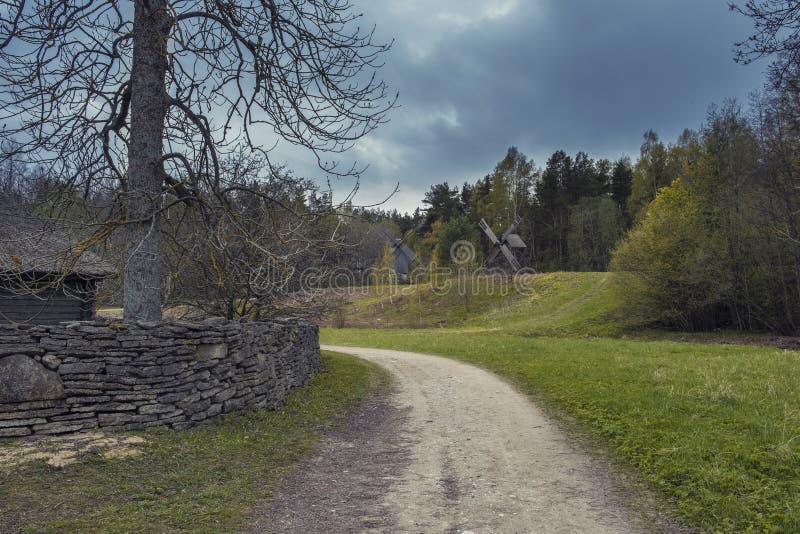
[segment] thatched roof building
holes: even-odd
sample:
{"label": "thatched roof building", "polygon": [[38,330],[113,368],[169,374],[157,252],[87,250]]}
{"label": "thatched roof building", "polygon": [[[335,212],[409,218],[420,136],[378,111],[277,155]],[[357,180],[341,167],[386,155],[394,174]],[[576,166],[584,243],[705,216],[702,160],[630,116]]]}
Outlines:
{"label": "thatched roof building", "polygon": [[98,282],[114,273],[113,268],[95,254],[86,250],[86,244],[73,237],[64,227],[56,223],[17,209],[0,209],[0,322],[22,322],[38,324],[48,324],[73,320],[87,320],[93,317]]}

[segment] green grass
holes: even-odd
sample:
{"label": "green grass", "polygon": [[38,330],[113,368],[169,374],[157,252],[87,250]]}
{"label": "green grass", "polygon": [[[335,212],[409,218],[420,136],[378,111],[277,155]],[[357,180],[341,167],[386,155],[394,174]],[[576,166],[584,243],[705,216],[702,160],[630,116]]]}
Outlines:
{"label": "green grass", "polygon": [[614,336],[623,333],[628,327],[615,314],[614,300],[608,285],[613,273],[585,272],[575,273],[558,272],[540,274],[529,277],[527,282],[531,290],[529,295],[508,299],[505,304],[475,315],[466,321],[466,325],[531,336]]}
{"label": "green grass", "polygon": [[702,332],[683,332],[660,330],[630,315],[620,306],[618,292],[625,289],[615,283],[615,273],[597,272],[551,272],[519,277],[517,281],[525,286],[526,291],[520,293],[510,281],[498,282],[482,277],[472,282],[468,298],[460,290],[456,279],[449,280],[449,291],[436,291],[428,284],[356,288],[347,296],[334,296],[332,291],[328,297],[334,309],[324,318],[323,325],[333,327],[370,328],[460,328],[472,331],[497,331],[528,336],[573,337],[622,337],[643,340],[665,340],[759,344],[788,346],[786,341],[765,333],[726,331]]}
{"label": "green grass", "polygon": [[495,292],[487,292],[484,288],[468,298],[460,295],[457,289],[442,291],[435,290],[430,284],[383,286],[373,286],[353,289],[353,293],[337,300],[338,312],[330,313],[325,322],[332,325],[339,321],[343,321],[345,326],[368,327],[433,327],[447,325],[462,324],[471,317],[505,306],[516,299],[507,282],[498,285]]}
{"label": "green grass", "polygon": [[187,431],[150,430],[136,433],[148,439],[143,456],[124,459],[104,459],[99,453],[64,469],[52,469],[41,463],[0,473],[0,531],[19,525],[31,532],[224,532],[240,529],[247,521],[249,509],[258,501],[268,498],[271,489],[292,466],[312,452],[323,430],[341,420],[348,410],[386,383],[386,374],[371,364],[343,355],[323,353],[325,372],[316,377],[311,385],[293,392],[284,407],[274,411],[253,411],[227,416],[207,425]]}
{"label": "green grass", "polygon": [[408,327],[413,328],[465,326],[482,329],[498,329],[536,335],[616,335],[622,331],[624,325],[615,318],[608,282],[612,273],[568,273],[560,272],[524,276],[521,280],[529,291],[517,292],[511,282],[482,277],[471,283],[467,290],[460,290],[456,279],[449,280],[448,290],[434,290],[430,284],[403,286],[376,286],[358,289],[346,298],[337,313],[331,313],[325,322],[333,327],[338,319],[351,327]]}
{"label": "green grass", "polygon": [[[528,333],[577,325],[588,316],[585,306],[569,296],[562,305],[554,304],[561,297],[553,296],[538,316],[511,320],[508,333],[469,328],[412,330],[394,329],[323,329],[322,338],[325,343],[411,350],[445,355],[478,365],[509,379],[560,419],[572,421],[588,436],[609,450],[616,458],[638,471],[643,479],[673,501],[687,522],[707,531],[728,532],[753,531],[800,532],[800,389],[796,383],[800,372],[800,353],[760,347],[578,337],[529,337]],[[603,307],[589,291],[583,301],[597,311]]]}

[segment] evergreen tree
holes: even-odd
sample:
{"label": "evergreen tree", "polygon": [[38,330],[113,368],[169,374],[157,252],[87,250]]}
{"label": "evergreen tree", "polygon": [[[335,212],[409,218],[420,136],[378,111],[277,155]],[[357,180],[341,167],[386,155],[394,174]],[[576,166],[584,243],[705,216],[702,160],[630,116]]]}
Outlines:
{"label": "evergreen tree", "polygon": [[614,165],[611,177],[611,198],[616,204],[625,228],[629,228],[631,221],[627,207],[627,201],[631,194],[631,189],[633,178],[633,169],[629,157],[621,157]]}
{"label": "evergreen tree", "polygon": [[433,185],[425,195],[422,203],[429,207],[425,208],[425,223],[424,227],[425,231],[430,231],[434,222],[441,221],[445,222],[462,213],[459,191],[455,188],[453,188],[446,182]]}
{"label": "evergreen tree", "polygon": [[564,151],[558,150],[548,160],[544,170],[537,181],[535,188],[537,223],[537,231],[536,240],[538,244],[537,263],[541,268],[557,270],[565,268],[566,252],[566,235],[568,223],[568,203],[567,184],[573,167],[572,160]]}

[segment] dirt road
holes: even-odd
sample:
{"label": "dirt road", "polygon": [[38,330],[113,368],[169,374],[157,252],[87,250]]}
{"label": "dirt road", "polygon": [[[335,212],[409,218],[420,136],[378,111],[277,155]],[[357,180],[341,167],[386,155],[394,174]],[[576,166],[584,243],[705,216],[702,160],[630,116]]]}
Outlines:
{"label": "dirt road", "polygon": [[349,532],[372,531],[413,532],[630,532],[672,529],[652,522],[629,508],[630,490],[623,489],[604,466],[576,448],[528,399],[491,373],[446,358],[395,351],[339,347],[322,347],[365,358],[387,368],[395,379],[395,390],[385,398],[371,401],[345,431],[329,436],[318,456],[305,464],[289,480],[273,502],[263,524],[253,524],[253,531],[296,532]]}

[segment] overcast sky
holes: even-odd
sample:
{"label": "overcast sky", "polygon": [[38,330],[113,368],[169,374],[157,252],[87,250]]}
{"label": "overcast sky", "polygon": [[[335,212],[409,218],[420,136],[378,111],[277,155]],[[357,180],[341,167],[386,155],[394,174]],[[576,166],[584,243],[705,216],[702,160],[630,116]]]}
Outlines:
{"label": "overcast sky", "polygon": [[[486,175],[513,144],[542,167],[551,153],[560,148],[572,153],[582,149],[595,158],[637,157],[643,132],[652,128],[666,141],[673,141],[685,127],[699,128],[709,105],[733,96],[746,103],[748,94],[762,85],[765,62],[745,67],[732,62],[733,43],[750,35],[751,22],[728,11],[726,0],[354,0],[365,21],[377,25],[377,39],[396,40],[381,75],[400,96],[400,106],[390,114],[391,122],[364,138],[341,161],[368,164],[357,200],[364,204],[383,198],[399,183],[401,189],[384,207],[413,211],[431,184],[447,181],[457,185]],[[285,161],[301,175],[319,177],[307,154],[285,151]],[[352,183],[333,183],[341,195]]]}

